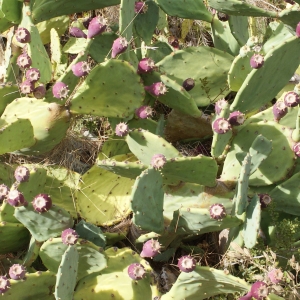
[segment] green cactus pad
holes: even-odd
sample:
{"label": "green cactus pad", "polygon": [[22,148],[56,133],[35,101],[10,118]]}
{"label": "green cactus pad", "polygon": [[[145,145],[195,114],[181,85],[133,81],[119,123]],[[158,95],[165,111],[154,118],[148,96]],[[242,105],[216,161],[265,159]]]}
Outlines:
{"label": "green cactus pad", "polygon": [[172,47],[166,42],[162,41],[156,41],[155,43],[151,44],[151,47],[147,47],[146,56],[147,57],[153,59],[154,62],[157,63],[163,59],[166,56],[172,53],[173,51]]}
{"label": "green cactus pad", "polygon": [[198,300],[207,299],[213,296],[220,294],[226,294],[238,292],[244,293],[248,292],[250,287],[248,283],[238,277],[233,276],[224,272],[224,270],[218,270],[213,268],[196,266],[195,270],[189,273],[182,272],[179,276],[169,292],[162,296],[161,300],[181,299]]}
{"label": "green cactus pad", "polygon": [[[63,209],[57,206],[53,206],[47,212],[39,213],[34,210],[32,205],[30,202],[26,207],[22,206],[20,207],[16,207],[14,215],[30,232],[35,239],[40,242],[56,236],[60,235],[63,230],[69,228],[73,227],[73,221],[70,215]],[[57,222],[58,219],[61,222]]]}
{"label": "green cactus pad", "polygon": [[108,139],[103,145],[100,153],[98,157],[98,159],[105,159],[110,158],[114,156],[122,154],[126,154],[130,152],[130,150],[125,140],[120,138],[121,137],[115,137],[112,139]]}
{"label": "green cactus pad", "polygon": [[125,37],[128,42],[130,41],[132,37],[133,21],[135,14],[135,9],[134,11],[135,5],[135,1],[133,0],[121,0],[120,6],[119,25],[120,36]]}
{"label": "green cactus pad", "polygon": [[[64,46],[62,50],[64,53],[73,54],[77,54],[85,50],[90,42],[89,40],[81,38],[70,37],[66,44]],[[111,44],[110,47],[111,49]]]}
{"label": "green cactus pad", "polygon": [[6,106],[10,103],[15,99],[19,97],[20,95],[18,87],[19,86],[9,83],[5,84],[0,84],[0,116],[4,111]]}
{"label": "green cactus pad", "polygon": [[39,255],[39,251],[41,246],[42,246],[42,242],[40,242],[36,241],[33,237],[31,237],[27,252],[26,253],[23,259],[23,263],[22,264],[27,267],[30,267],[35,260],[36,260]]}
{"label": "green cactus pad", "polygon": [[7,201],[3,201],[3,202],[0,207],[0,221],[7,222],[15,223],[19,223],[19,221],[15,218],[13,214],[14,214],[14,207],[8,204]]}
{"label": "green cactus pad", "polygon": [[[79,256],[78,269],[78,273],[77,280],[78,280],[92,273],[99,272],[107,267],[106,259],[104,254],[99,251],[100,249],[92,243],[85,240],[79,239],[76,245],[78,252]],[[63,244],[60,238],[54,238],[46,241],[42,246],[40,250],[40,256],[44,264],[50,271],[57,272],[63,255],[67,249],[68,245]]]}
{"label": "green cactus pad", "polygon": [[96,166],[94,166],[82,176],[76,196],[76,202],[78,207],[78,211],[82,218],[89,222],[97,225],[108,226],[119,222],[126,217],[127,217],[130,212],[130,199],[131,187],[134,183],[134,180],[116,175],[111,172],[102,169]]}
{"label": "green cactus pad", "polygon": [[152,169],[148,169],[143,171],[141,175],[137,177],[135,182],[132,188],[131,201],[131,207],[134,213],[133,220],[134,224],[138,226],[141,230],[153,231],[159,233],[164,230],[163,213],[163,205],[164,193],[162,188],[163,182],[162,176],[158,170]]}
{"label": "green cactus pad", "polygon": [[13,23],[18,24],[21,19],[22,11],[22,2],[21,4],[19,0],[2,0],[0,4],[0,13],[3,13],[6,19],[12,22]]}
{"label": "green cactus pad", "polygon": [[279,12],[278,16],[280,21],[292,27],[292,28],[296,28],[297,25],[299,21],[300,15],[300,8],[299,4],[294,4],[294,5]]}
{"label": "green cactus pad", "polygon": [[195,81],[195,86],[192,90],[188,92],[193,98],[198,106],[205,106],[214,102],[223,97],[228,93],[227,80],[227,74],[230,68],[233,58],[230,54],[225,53],[217,49],[208,47],[201,46],[199,47],[190,47],[183,50],[176,51],[176,53],[167,56],[162,60],[157,65],[162,73],[166,73],[170,79],[172,79],[181,84],[186,78],[193,78]]}
{"label": "green cactus pad", "polygon": [[15,180],[14,175],[14,167],[9,164],[0,162],[0,184],[4,184],[8,186],[11,186]]}
{"label": "green cactus pad", "polygon": [[54,293],[56,299],[73,300],[74,289],[77,281],[78,264],[79,258],[79,254],[75,245],[69,245],[68,247],[62,256],[61,263],[59,266],[56,278],[55,292]]}
{"label": "green cactus pad", "polygon": [[239,44],[240,46],[244,46],[246,44],[249,37],[248,26],[248,18],[244,16],[239,16],[231,15],[228,21],[231,31],[232,34],[235,38]]}
{"label": "green cactus pad", "polygon": [[205,5],[202,0],[177,0],[176,2],[172,2],[165,0],[157,0],[158,5],[169,15],[178,17],[186,19],[191,19],[202,20],[210,23],[212,20],[212,15],[207,9]]}
{"label": "green cactus pad", "polygon": [[221,157],[223,154],[224,156],[226,151],[227,153],[228,147],[226,147],[229,143],[233,135],[232,130],[229,130],[229,131],[223,134],[219,134],[215,132],[214,132],[211,150],[211,155],[215,158]]}
{"label": "green cactus pad", "polygon": [[157,134],[156,131],[158,127],[158,122],[154,121],[154,120],[149,118],[145,119],[139,119],[133,118],[135,119],[132,119],[127,123],[130,129],[136,129],[141,128],[145,130],[147,130],[154,134]]}
{"label": "green cactus pad", "polygon": [[123,118],[128,117],[133,114],[136,109],[142,105],[142,103],[144,92],[143,87],[140,82],[140,78],[132,66],[130,66],[128,62],[112,59],[97,66],[93,69],[77,90],[74,95],[71,102],[71,112],[75,114],[89,114],[110,117],[119,117]]}

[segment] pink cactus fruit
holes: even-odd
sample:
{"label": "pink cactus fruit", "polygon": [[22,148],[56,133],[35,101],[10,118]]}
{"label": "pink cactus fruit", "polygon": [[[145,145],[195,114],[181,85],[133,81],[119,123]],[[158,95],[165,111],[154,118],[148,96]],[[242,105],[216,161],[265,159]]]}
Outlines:
{"label": "pink cactus fruit", "polygon": [[44,85],[40,85],[33,90],[33,94],[36,99],[40,99],[44,98],[46,93],[46,89]]}
{"label": "pink cactus fruit", "polygon": [[272,109],[275,121],[277,121],[277,122],[286,115],[288,111],[287,107],[283,101],[277,101],[273,106],[273,108]]}
{"label": "pink cactus fruit", "polygon": [[300,157],[300,142],[296,143],[293,147],[293,151],[296,155],[296,156]]}
{"label": "pink cactus fruit", "polygon": [[195,268],[196,267],[196,263],[195,259],[190,256],[191,255],[185,255],[187,256],[182,256],[179,260],[177,265],[182,272],[186,272],[187,273],[192,272]]}
{"label": "pink cactus fruit", "polygon": [[151,166],[156,169],[158,170],[159,169],[163,168],[163,167],[167,161],[165,156],[162,154],[156,154],[152,156],[151,161]]}
{"label": "pink cactus fruit", "polygon": [[29,93],[33,92],[34,88],[34,83],[29,81],[27,78],[26,80],[19,85],[20,90],[22,94],[31,94]]}
{"label": "pink cactus fruit", "polygon": [[296,93],[292,91],[287,93],[286,93],[284,97],[284,102],[287,107],[294,107],[298,105],[299,103],[300,105],[300,96]]}
{"label": "pink cactus fruit", "polygon": [[24,54],[19,55],[17,59],[17,64],[20,68],[25,69],[30,67],[32,63],[32,61],[30,57],[27,53],[22,53]]}
{"label": "pink cactus fruit", "polygon": [[144,243],[142,251],[140,255],[140,256],[144,258],[145,257],[153,258],[154,257],[160,253],[161,246],[157,240],[151,239]]}
{"label": "pink cactus fruit", "polygon": [[27,70],[25,75],[26,79],[30,81],[31,82],[35,83],[36,82],[40,79],[40,71],[36,68],[31,68]]}
{"label": "pink cactus fruit", "polygon": [[150,58],[143,58],[143,59],[139,61],[137,73],[140,74],[152,72],[155,67],[155,62]]}
{"label": "pink cactus fruit", "polygon": [[86,40],[87,36],[80,28],[76,27],[71,27],[69,30],[69,34],[74,37],[79,38],[85,38]]}
{"label": "pink cactus fruit", "polygon": [[128,270],[128,274],[131,279],[136,280],[140,280],[144,278],[146,274],[145,268],[141,264],[137,263],[133,263],[129,265]]}
{"label": "pink cactus fruit", "polygon": [[76,231],[70,228],[63,230],[61,237],[62,239],[62,243],[68,245],[73,245],[77,243],[79,236]]}
{"label": "pink cactus fruit", "polygon": [[17,190],[10,190],[8,194],[6,200],[7,198],[7,203],[12,206],[15,207],[23,206],[27,205],[27,202],[24,197],[22,193]]}
{"label": "pink cactus fruit", "polygon": [[296,36],[299,37],[300,37],[300,22],[299,22],[296,27]]}
{"label": "pink cactus fruit", "polygon": [[156,97],[163,95],[167,92],[167,89],[164,83],[162,82],[156,82],[149,86],[144,86],[144,88],[147,92]]}
{"label": "pink cactus fruit", "polygon": [[135,112],[135,113],[139,118],[144,119],[148,118],[148,117],[152,116],[153,112],[153,110],[151,106],[142,106],[138,108]]}
{"label": "pink cactus fruit", "polygon": [[195,85],[195,81],[191,78],[186,78],[188,79],[184,80],[183,85],[182,83],[183,88],[187,91],[189,91],[193,89]]}
{"label": "pink cactus fruit", "polygon": [[243,124],[245,120],[245,114],[242,113],[238,111],[233,111],[235,112],[230,113],[228,120],[230,124],[230,125],[234,126],[238,126]]}
{"label": "pink cactus fruit", "polygon": [[259,281],[256,281],[251,287],[250,293],[252,297],[258,300],[262,300],[266,298],[267,297],[269,293],[267,284],[263,282]]}
{"label": "pink cactus fruit", "polygon": [[26,269],[23,265],[17,264],[15,264],[11,266],[9,270],[9,275],[11,279],[18,280],[24,279],[26,273]]}
{"label": "pink cactus fruit", "polygon": [[269,194],[258,194],[260,200],[261,208],[266,208],[272,201],[272,199]]}
{"label": "pink cactus fruit", "polygon": [[250,292],[247,293],[247,294],[239,298],[239,300],[252,300],[252,296]]}
{"label": "pink cactus fruit", "polygon": [[71,67],[73,73],[76,77],[80,77],[85,76],[90,72],[90,67],[87,61],[82,61],[75,64]]}
{"label": "pink cactus fruit", "polygon": [[14,174],[14,178],[15,176],[16,181],[21,182],[26,182],[28,181],[30,176],[30,172],[28,168],[24,166],[18,166],[15,171]]}
{"label": "pink cactus fruit", "polygon": [[107,22],[106,19],[99,15],[91,20],[88,27],[88,31],[87,38],[92,38],[104,32],[107,26]]}
{"label": "pink cactus fruit", "polygon": [[122,137],[128,134],[129,130],[129,128],[127,124],[123,122],[120,122],[120,123],[116,125],[115,131],[116,135]]}
{"label": "pink cactus fruit", "polygon": [[221,12],[218,12],[217,15],[218,19],[223,22],[225,22],[229,20],[229,15],[226,14]]}
{"label": "pink cactus fruit", "polygon": [[135,13],[138,14],[143,14],[147,12],[148,8],[148,7],[145,2],[141,1],[136,1],[135,4]]}
{"label": "pink cactus fruit", "polygon": [[20,27],[16,30],[15,35],[15,36],[18,42],[23,43],[29,43],[31,39],[31,37],[30,33],[27,29],[23,27]]}
{"label": "pink cactus fruit", "polygon": [[41,193],[34,197],[33,201],[32,202],[33,207],[36,212],[41,213],[47,212],[47,211],[51,209],[52,205],[52,201],[51,197],[47,194],[45,194]]}
{"label": "pink cactus fruit", "polygon": [[69,92],[68,87],[65,83],[57,81],[53,86],[52,89],[53,96],[58,99],[63,99],[67,97]]}
{"label": "pink cactus fruit", "polygon": [[221,134],[225,134],[227,132],[231,130],[231,126],[229,122],[225,119],[223,118],[219,118],[215,120],[213,124],[213,129],[216,133]]}
{"label": "pink cactus fruit", "polygon": [[9,289],[11,285],[9,279],[8,280],[6,276],[0,276],[0,294],[2,294],[2,295]]}
{"label": "pink cactus fruit", "polygon": [[224,98],[219,100],[215,103],[215,111],[217,115],[220,115],[221,111],[228,106],[228,102],[224,99],[226,98]]}
{"label": "pink cactus fruit", "polygon": [[93,18],[91,17],[87,17],[83,19],[85,20],[82,21],[83,26],[87,29],[88,29],[90,23]]}
{"label": "pink cactus fruit", "polygon": [[216,204],[211,205],[209,211],[211,218],[212,218],[216,220],[220,220],[226,217],[226,211],[224,205],[216,203]]}
{"label": "pink cactus fruit", "polygon": [[116,58],[116,56],[125,52],[128,46],[128,44],[127,40],[123,37],[119,37],[113,42],[111,58]]}
{"label": "pink cactus fruit", "polygon": [[270,281],[274,284],[278,284],[283,278],[283,272],[279,269],[273,268],[275,269],[270,270],[267,275]]}
{"label": "pink cactus fruit", "polygon": [[259,54],[254,54],[250,59],[250,66],[255,69],[258,69],[262,67],[264,63],[264,56],[263,56]]}
{"label": "pink cactus fruit", "polygon": [[9,187],[4,184],[1,184],[0,187],[0,201],[2,201],[7,197],[10,190]]}

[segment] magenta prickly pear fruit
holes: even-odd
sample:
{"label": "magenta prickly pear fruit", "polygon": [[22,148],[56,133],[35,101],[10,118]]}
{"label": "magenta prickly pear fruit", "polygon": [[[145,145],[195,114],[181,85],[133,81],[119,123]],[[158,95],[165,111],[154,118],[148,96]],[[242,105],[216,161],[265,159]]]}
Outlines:
{"label": "magenta prickly pear fruit", "polygon": [[263,282],[259,281],[258,281],[254,283],[251,288],[250,293],[252,297],[258,300],[262,300],[266,298],[268,295],[269,294],[267,284]]}
{"label": "magenta prickly pear fruit", "polygon": [[38,69],[34,68],[31,68],[27,70],[25,75],[26,79],[30,81],[31,82],[35,83],[36,82],[40,79],[40,71]]}
{"label": "magenta prickly pear fruit", "polygon": [[26,273],[26,269],[23,265],[17,264],[15,264],[11,266],[9,270],[9,274],[10,278],[16,280],[20,280],[24,278]]}
{"label": "magenta prickly pear fruit", "polygon": [[23,43],[29,43],[31,39],[31,37],[30,33],[27,29],[23,27],[20,27],[16,30],[15,35],[15,36],[18,42]]}
{"label": "magenta prickly pear fruit", "polygon": [[161,246],[157,240],[152,239],[150,240],[149,240],[145,243],[144,243],[142,251],[140,255],[140,256],[144,258],[145,257],[153,258],[154,257],[158,254],[160,253]]}
{"label": "magenta prickly pear fruit", "polygon": [[213,124],[213,129],[216,133],[221,134],[223,134],[231,130],[231,126],[230,124],[226,119],[222,118],[219,118],[215,120]]}
{"label": "magenta prickly pear fruit", "polygon": [[47,194],[37,194],[39,195],[35,196],[32,202],[33,207],[36,212],[40,213],[47,212],[52,206],[52,202],[51,197]]}
{"label": "magenta prickly pear fruit", "polygon": [[245,115],[242,113],[238,111],[233,111],[235,112],[230,113],[228,120],[231,125],[234,126],[238,126],[243,124],[245,120]]}
{"label": "magenta prickly pear fruit", "polygon": [[167,92],[167,89],[163,82],[156,82],[149,86],[145,86],[144,89],[152,95],[156,97],[163,95]]}
{"label": "magenta prickly pear fruit", "polygon": [[87,38],[91,38],[95,37],[95,36],[100,34],[105,31],[106,27],[107,27],[107,23],[106,19],[101,16],[98,16],[94,18],[90,21],[88,28],[88,31]]}
{"label": "magenta prickly pear fruit", "polygon": [[123,37],[119,37],[113,42],[111,58],[116,58],[116,56],[125,52],[128,46],[128,44],[127,40]]}
{"label": "magenta prickly pear fruit", "polygon": [[151,159],[151,164],[153,168],[158,169],[162,169],[166,162],[167,161],[165,156],[162,154],[155,154]]}
{"label": "magenta prickly pear fruit", "polygon": [[255,69],[258,69],[262,67],[264,63],[264,56],[263,56],[259,54],[255,54],[251,57],[250,62],[250,66]]}
{"label": "magenta prickly pear fruit", "polygon": [[0,294],[4,294],[9,288],[11,285],[9,279],[8,280],[6,276],[0,276]]}
{"label": "magenta prickly pear fruit", "polygon": [[299,142],[293,146],[293,151],[296,155],[296,156],[300,157],[300,142]]}
{"label": "magenta prickly pear fruit", "polygon": [[219,220],[223,219],[226,215],[226,212],[225,207],[221,204],[215,204],[211,205],[209,210],[211,218],[216,219],[214,220]]}
{"label": "magenta prickly pear fruit", "polygon": [[228,102],[224,99],[226,98],[224,98],[219,100],[215,103],[215,111],[218,116],[221,113],[222,109],[226,108],[228,106]]}
{"label": "magenta prickly pear fruit", "polygon": [[27,201],[25,199],[22,193],[21,193],[17,190],[10,190],[7,196],[7,203],[11,205],[12,206],[17,207],[27,205]]}
{"label": "magenta prickly pear fruit", "polygon": [[133,263],[129,265],[128,270],[128,274],[131,279],[136,280],[140,280],[144,278],[146,274],[146,272],[143,266],[144,265],[142,265],[138,263]]}
{"label": "magenta prickly pear fruit", "polygon": [[277,121],[277,122],[286,115],[288,111],[287,107],[283,101],[279,101],[274,104],[272,109],[275,121]]}
{"label": "magenta prickly pear fruit", "polygon": [[260,198],[261,208],[266,208],[272,201],[272,199],[269,194],[258,194],[259,198]]}
{"label": "magenta prickly pear fruit", "polygon": [[30,67],[32,63],[32,61],[30,57],[27,53],[22,53],[24,54],[19,55],[17,59],[17,64],[20,68],[25,69]]}
{"label": "magenta prickly pear fruit", "polygon": [[188,255],[186,256],[182,256],[179,260],[177,265],[182,272],[186,272],[187,273],[192,272],[195,268],[196,267],[196,263],[195,259]]}
{"label": "magenta prickly pear fruit", "polygon": [[87,29],[88,29],[90,23],[93,18],[92,17],[89,17],[85,18],[82,22],[83,26]]}
{"label": "magenta prickly pear fruit", "polygon": [[187,78],[183,83],[182,85],[185,90],[188,91],[192,90],[193,89],[195,85],[195,81],[191,78]]}
{"label": "magenta prickly pear fruit", "polygon": [[296,27],[296,36],[299,37],[300,37],[300,22],[299,22]]}
{"label": "magenta prickly pear fruit", "polygon": [[36,99],[40,99],[44,98],[46,93],[46,89],[44,85],[40,85],[33,90],[33,94]]}
{"label": "magenta prickly pear fruit", "polygon": [[223,22],[225,22],[229,20],[229,15],[226,14],[221,12],[218,12],[217,15],[218,19]]}
{"label": "magenta prickly pear fruit", "polygon": [[29,81],[27,78],[26,80],[19,85],[20,90],[22,94],[31,94],[29,93],[33,92],[34,88],[34,83]]}
{"label": "magenta prickly pear fruit", "polygon": [[135,112],[138,117],[142,119],[145,119],[151,116],[152,116],[153,112],[153,111],[152,107],[148,106],[142,106],[138,108]]}
{"label": "magenta prickly pear fruit", "polygon": [[140,74],[152,72],[155,67],[155,62],[150,58],[143,58],[143,59],[139,61],[137,73]]}
{"label": "magenta prickly pear fruit", "polygon": [[28,181],[30,176],[30,172],[28,168],[24,166],[18,166],[15,171],[14,174],[15,179],[19,182],[26,182]]}
{"label": "magenta prickly pear fruit", "polygon": [[71,67],[73,73],[76,77],[80,77],[85,76],[90,72],[90,68],[88,62],[82,61],[75,64]]}
{"label": "magenta prickly pear fruit", "polygon": [[267,275],[270,281],[274,284],[278,284],[283,278],[283,272],[279,269],[275,269],[275,268],[270,271],[269,271]]}
{"label": "magenta prickly pear fruit", "polygon": [[69,229],[65,229],[62,233],[61,237],[62,239],[62,243],[68,245],[73,245],[77,243],[79,236],[76,231],[70,228]]}
{"label": "magenta prickly pear fruit", "polygon": [[53,85],[52,90],[53,96],[58,99],[63,99],[67,97],[69,92],[68,87],[65,83],[61,82],[57,82]]}
{"label": "magenta prickly pear fruit", "polygon": [[3,201],[7,196],[10,190],[9,187],[4,184],[1,184],[0,187],[0,201]]}
{"label": "magenta prickly pear fruit", "polygon": [[252,297],[250,292],[249,292],[244,296],[240,297],[239,300],[252,300]]}
{"label": "magenta prickly pear fruit", "polygon": [[69,29],[69,34],[74,37],[79,38],[87,38],[87,36],[80,28],[76,27],[73,27]]}
{"label": "magenta prickly pear fruit", "polygon": [[300,105],[300,98],[298,94],[292,91],[293,92],[288,92],[284,97],[284,102],[287,107],[294,107],[298,105],[299,103]]}
{"label": "magenta prickly pear fruit", "polygon": [[148,7],[145,2],[140,1],[136,1],[135,4],[135,13],[139,14],[143,14],[147,12],[148,8]]}
{"label": "magenta prickly pear fruit", "polygon": [[115,131],[116,135],[122,137],[128,134],[129,130],[129,128],[127,124],[123,122],[120,122],[120,123],[116,125],[116,127]]}

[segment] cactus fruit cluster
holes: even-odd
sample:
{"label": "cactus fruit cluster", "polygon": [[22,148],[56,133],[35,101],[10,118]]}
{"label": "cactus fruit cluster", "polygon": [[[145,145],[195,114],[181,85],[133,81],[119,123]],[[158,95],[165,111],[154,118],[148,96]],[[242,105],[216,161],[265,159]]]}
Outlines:
{"label": "cactus fruit cluster", "polygon": [[[0,254],[18,253],[0,277],[0,293],[7,299],[54,299],[58,300],[103,299],[209,299],[218,295],[235,295],[236,299],[280,299],[290,274],[282,271],[282,265],[271,268],[257,281],[258,276],[243,281],[240,273],[204,265],[203,240],[225,230],[227,234],[222,252],[231,251],[236,244],[241,249],[272,248],[278,239],[278,223],[297,222],[300,215],[300,1],[262,1],[269,9],[262,8],[256,1],[180,0],[173,1],[95,0],[80,1],[4,0],[0,2],[0,39],[5,41],[0,58]],[[104,139],[93,166],[81,171],[60,166],[34,163],[10,164],[11,158],[21,155],[29,159],[15,161],[21,162],[49,156],[74,127],[75,119],[96,118],[112,130]],[[207,45],[189,43],[188,28],[194,28],[201,24]],[[173,282],[160,289],[154,280],[158,267],[165,280],[165,269],[173,269]],[[181,37],[169,28],[168,22],[175,16],[181,18]],[[116,6],[119,14],[118,25],[105,15],[109,6]],[[299,248],[299,234],[295,229],[292,233],[294,244],[287,250]],[[267,19],[264,29],[258,32],[256,20],[261,17]],[[284,245],[277,250],[284,254],[287,249]]]}

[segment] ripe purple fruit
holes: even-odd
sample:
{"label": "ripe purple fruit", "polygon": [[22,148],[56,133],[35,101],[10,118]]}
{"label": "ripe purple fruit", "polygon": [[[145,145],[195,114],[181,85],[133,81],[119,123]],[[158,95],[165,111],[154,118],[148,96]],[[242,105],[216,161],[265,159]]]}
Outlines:
{"label": "ripe purple fruit", "polygon": [[27,29],[23,27],[20,27],[16,30],[15,35],[15,36],[18,42],[23,43],[29,43],[31,39],[31,37],[30,33]]}
{"label": "ripe purple fruit", "polygon": [[163,82],[156,82],[149,86],[144,86],[144,88],[147,92],[156,97],[163,95],[167,92],[167,89]]}
{"label": "ripe purple fruit", "polygon": [[300,37],[300,22],[299,22],[296,27],[296,36],[299,37]]}
{"label": "ripe purple fruit", "polygon": [[58,99],[63,99],[67,97],[69,92],[68,87],[65,83],[61,82],[57,82],[53,85],[52,90],[53,96]]}
{"label": "ripe purple fruit", "polygon": [[150,58],[143,58],[143,59],[139,61],[137,73],[140,74],[152,72],[155,67],[155,65],[154,61]]}
{"label": "ripe purple fruit", "polygon": [[161,246],[157,240],[151,239],[144,243],[142,251],[140,255],[140,256],[144,258],[145,257],[153,258],[154,257],[160,252]]}
{"label": "ripe purple fruit", "polygon": [[286,94],[284,97],[284,102],[287,107],[294,107],[298,105],[299,103],[300,105],[300,98],[298,94],[292,91],[287,93]]}
{"label": "ripe purple fruit", "polygon": [[226,217],[226,211],[224,205],[220,204],[213,204],[212,206],[211,204],[209,211],[211,218],[212,218],[216,220],[220,220]]}
{"label": "ripe purple fruit", "polygon": [[262,67],[264,63],[264,56],[263,56],[259,54],[255,54],[251,57],[250,62],[250,66],[255,69],[258,69]]}
{"label": "ripe purple fruit", "polygon": [[71,67],[73,73],[76,77],[80,77],[85,76],[90,72],[90,68],[88,62],[82,61],[75,64]]}
{"label": "ripe purple fruit", "polygon": [[270,271],[269,271],[267,275],[269,279],[273,284],[277,284],[281,281],[283,277],[283,272],[279,269],[275,269],[275,268]]}
{"label": "ripe purple fruit", "polygon": [[217,15],[218,19],[223,22],[225,22],[229,20],[229,15],[226,14],[221,12],[218,12]]}
{"label": "ripe purple fruit", "polygon": [[17,65],[21,68],[25,69],[30,67],[32,63],[32,61],[30,57],[27,53],[22,53],[24,54],[19,55],[17,59]]}
{"label": "ripe purple fruit", "polygon": [[27,182],[29,180],[30,172],[28,168],[24,166],[18,166],[15,171],[14,174],[15,179],[19,182]]}
{"label": "ripe purple fruit", "polygon": [[274,104],[272,109],[275,121],[277,121],[277,122],[286,115],[288,111],[287,107],[283,101],[279,101]]}
{"label": "ripe purple fruit", "polygon": [[153,110],[151,106],[142,106],[138,108],[135,112],[135,113],[139,118],[144,119],[148,118],[148,117],[152,116],[153,112]]}
{"label": "ripe purple fruit", "polygon": [[187,273],[192,272],[195,268],[196,267],[196,263],[195,259],[188,255],[186,256],[182,256],[179,260],[177,265],[182,272],[186,272]]}
{"label": "ripe purple fruit", "polygon": [[167,161],[165,156],[162,154],[155,154],[151,159],[151,163],[152,167],[156,169],[160,169],[165,165],[166,161]]}
{"label": "ripe purple fruit", "polygon": [[221,112],[223,108],[224,109],[228,106],[228,102],[224,99],[226,98],[224,98],[219,100],[215,103],[215,111],[218,116]]}
{"label": "ripe purple fruit", "polygon": [[17,207],[27,205],[27,203],[22,193],[21,193],[17,190],[10,190],[7,196],[7,203],[14,207]]}
{"label": "ripe purple fruit", "polygon": [[213,129],[216,133],[220,134],[224,134],[230,130],[231,130],[231,126],[229,122],[225,119],[223,118],[219,118],[215,120],[213,124]]}
{"label": "ripe purple fruit", "polygon": [[142,265],[138,263],[133,263],[129,265],[128,270],[128,274],[131,279],[136,280],[140,280],[144,278],[146,274],[146,272],[143,266],[144,265]]}
{"label": "ripe purple fruit", "polygon": [[243,124],[245,120],[245,115],[242,113],[238,111],[233,111],[235,112],[230,113],[228,120],[231,125],[234,126],[238,126]]}
{"label": "ripe purple fruit", "polygon": [[300,142],[299,142],[293,146],[293,151],[296,155],[296,156],[300,157]]}
{"label": "ripe purple fruit", "polygon": [[0,276],[0,294],[4,294],[9,288],[11,286],[10,282],[7,278],[6,276]]}
{"label": "ripe purple fruit", "polygon": [[94,18],[90,21],[88,28],[88,31],[87,38],[91,38],[95,37],[95,36],[100,34],[105,31],[107,22],[106,19],[101,16],[98,16]]}
{"label": "ripe purple fruit", "polygon": [[70,228],[63,230],[61,237],[62,239],[62,243],[68,245],[73,245],[77,243],[79,236],[76,231]]}
{"label": "ripe purple fruit", "polygon": [[123,37],[119,37],[113,42],[111,58],[116,58],[116,56],[126,51],[128,44],[127,40]]}
{"label": "ripe purple fruit", "polygon": [[34,88],[34,83],[29,81],[27,78],[26,80],[19,85],[20,90],[22,94],[31,94],[29,93],[33,92]]}
{"label": "ripe purple fruit", "polygon": [[15,264],[11,266],[9,270],[9,274],[10,278],[16,280],[20,280],[24,278],[26,273],[26,268],[23,266],[19,264]]}
{"label": "ripe purple fruit", "polygon": [[115,131],[116,135],[122,137],[126,135],[127,135],[128,131],[129,133],[129,128],[127,124],[123,122],[120,122],[120,123],[116,125],[116,127]]}
{"label": "ripe purple fruit", "polygon": [[1,184],[0,187],[0,201],[4,200],[7,196],[10,190],[9,187],[4,184]]}
{"label": "ripe purple fruit", "polygon": [[192,90],[193,89],[195,85],[195,81],[191,78],[187,78],[183,83],[182,85],[185,90],[188,91]]}
{"label": "ripe purple fruit", "polygon": [[76,27],[73,27],[69,29],[69,34],[74,37],[79,38],[87,38],[87,36],[80,28]]}
{"label": "ripe purple fruit", "polygon": [[140,1],[136,1],[135,4],[135,13],[139,14],[143,14],[147,12],[148,8],[148,7],[145,2]]}
{"label": "ripe purple fruit", "polygon": [[267,284],[263,282],[259,281],[258,281],[254,283],[251,288],[250,293],[252,297],[258,300],[262,300],[266,298],[268,295],[269,294]]}
{"label": "ripe purple fruit", "polygon": [[44,85],[40,85],[33,90],[33,94],[36,99],[40,99],[44,98],[46,93],[46,89]]}
{"label": "ripe purple fruit", "polygon": [[27,70],[25,75],[26,79],[30,81],[31,82],[35,83],[36,82],[40,79],[40,71],[36,68],[31,68]]}
{"label": "ripe purple fruit", "polygon": [[51,197],[47,194],[37,194],[39,195],[35,196],[32,202],[33,207],[36,212],[40,213],[47,212],[52,206],[52,202]]}

